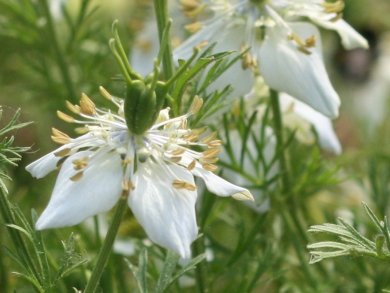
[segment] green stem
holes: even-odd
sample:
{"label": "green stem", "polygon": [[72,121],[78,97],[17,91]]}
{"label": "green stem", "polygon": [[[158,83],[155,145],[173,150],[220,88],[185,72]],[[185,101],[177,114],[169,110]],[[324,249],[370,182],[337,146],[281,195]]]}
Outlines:
{"label": "green stem", "polygon": [[278,92],[271,90],[271,95],[270,99],[273,115],[274,129],[276,137],[277,143],[277,149],[279,156],[280,167],[282,174],[282,181],[283,193],[285,194],[291,190],[289,172],[285,151],[285,146],[282,121],[279,98]]}
{"label": "green stem", "polygon": [[90,279],[85,289],[84,293],[91,293],[95,292],[102,274],[109,258],[115,238],[119,229],[120,224],[123,216],[126,210],[127,204],[127,196],[122,196],[118,203],[110,226],[105,239],[98,256],[97,262],[93,271]]}
{"label": "green stem", "polygon": [[50,46],[53,48],[55,57],[56,58],[61,75],[69,96],[70,100],[75,101],[77,100],[77,96],[71,79],[67,64],[64,58],[65,54],[61,51],[54,26],[52,18],[47,1],[48,0],[39,0],[42,4],[44,12],[47,22],[48,35],[50,42]]}
{"label": "green stem", "polygon": [[174,71],[172,52],[171,44],[169,34],[166,38],[166,44],[162,43],[164,31],[168,24],[168,9],[167,0],[154,0],[154,5],[157,22],[158,30],[159,35],[160,45],[166,46],[164,52],[162,59],[163,67],[163,75],[165,80],[169,80],[172,75],[173,75]]}
{"label": "green stem", "polygon": [[[205,274],[205,270],[204,261],[203,261],[196,265],[195,272],[195,276],[196,282],[197,292],[200,293],[206,292],[205,283],[204,285]],[[204,246],[202,241],[204,240],[202,236],[200,239],[196,240],[193,244],[193,255],[197,256],[198,255],[204,251]]]}
{"label": "green stem", "polygon": [[280,104],[278,92],[271,90],[271,95],[270,100],[273,116],[274,130],[277,142],[277,150],[279,158],[282,186],[282,193],[283,197],[277,202],[281,205],[278,209],[285,225],[292,235],[300,235],[301,241],[297,240],[294,236],[289,238],[293,241],[292,242],[298,258],[299,259],[305,274],[313,288],[317,286],[316,281],[311,271],[307,260],[302,250],[302,242],[307,243],[307,237],[301,223],[295,214],[296,210],[291,207],[292,204],[294,207],[293,196],[293,188],[291,185],[290,170],[286,156],[286,149],[283,132],[282,116],[280,108]]}
{"label": "green stem", "polygon": [[[22,237],[20,234],[20,232],[12,228],[7,228],[8,231],[11,237],[13,244],[20,259],[25,265],[27,270],[34,276],[41,286],[43,285],[43,281],[39,273],[32,260],[34,258],[30,254]],[[4,220],[5,224],[10,224],[17,225],[12,210],[5,193],[1,188],[0,191],[0,211]],[[39,292],[43,288],[36,288]]]}

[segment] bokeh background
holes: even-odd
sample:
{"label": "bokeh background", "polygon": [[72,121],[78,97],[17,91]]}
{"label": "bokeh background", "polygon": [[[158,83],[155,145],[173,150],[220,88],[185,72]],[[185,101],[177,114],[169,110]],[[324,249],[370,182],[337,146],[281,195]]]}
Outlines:
{"label": "bokeh background", "polygon": [[[48,1],[47,7],[44,1],[0,0],[0,104],[3,110],[2,125],[8,121],[17,109],[21,108],[21,122],[34,121],[32,125],[17,131],[15,145],[30,146],[31,150],[24,155],[18,167],[9,171],[13,181],[8,183],[10,192],[9,198],[28,216],[32,208],[41,213],[49,199],[56,175],[52,174],[41,180],[35,180],[24,169],[26,165],[56,147],[50,139],[51,126],[72,134],[71,128],[56,117],[56,109],[65,110],[65,100],[76,102],[82,92],[88,93],[99,106],[105,104],[98,94],[98,87],[102,85],[120,97],[122,88],[118,78],[119,71],[108,46],[108,41],[111,37],[111,26],[113,19],[119,19],[125,42],[130,53],[135,38],[142,29],[146,19],[153,17],[152,2],[143,0],[116,0],[112,1],[92,0]],[[324,52],[330,77],[342,100],[341,116],[333,122],[343,147],[343,154],[337,157],[324,154],[324,160],[329,160],[340,166],[341,181],[327,190],[314,195],[308,199],[312,219],[310,224],[333,222],[338,215],[347,218],[370,235],[370,226],[361,206],[361,201],[369,202],[380,218],[389,214],[390,189],[390,2],[386,0],[347,0],[344,18],[369,40],[370,50],[342,50],[337,34],[323,31]],[[330,282],[326,292],[378,292],[382,289],[390,287],[390,269],[387,265],[368,260],[346,258],[323,262],[335,272],[329,280],[319,279],[319,282]],[[290,274],[291,266],[285,266],[286,271],[274,268],[273,275],[264,276],[264,281],[252,292],[275,292],[287,288],[285,292],[304,292],[296,278],[289,278],[289,286],[280,285],[287,280],[279,275]],[[4,292],[2,282],[7,284],[7,289],[17,288],[19,292],[31,292],[26,283],[9,273],[20,268],[0,250],[0,292]],[[47,246],[55,253],[61,250],[61,240],[66,239],[72,231],[79,235],[88,235],[88,228],[79,226],[74,228],[46,232]],[[124,239],[129,235],[142,241],[144,233],[131,216],[127,215],[128,220],[120,231]],[[80,236],[79,248],[82,253],[93,255],[97,250],[99,241]],[[116,268],[130,288],[136,288],[129,272],[121,271],[122,264]],[[68,278],[77,286],[82,287],[84,279],[72,273]],[[6,229],[0,227],[1,245],[9,246]],[[213,288],[224,288],[224,279],[231,277],[227,272]],[[220,228],[234,239],[234,229]],[[112,261],[120,263],[120,256],[115,255]],[[253,215],[244,215],[251,222]],[[47,17],[47,9],[51,12],[51,19]],[[121,292],[121,285],[117,285],[117,292]],[[61,4],[66,8],[66,14],[61,8]],[[239,207],[240,211],[247,213],[245,209]]]}

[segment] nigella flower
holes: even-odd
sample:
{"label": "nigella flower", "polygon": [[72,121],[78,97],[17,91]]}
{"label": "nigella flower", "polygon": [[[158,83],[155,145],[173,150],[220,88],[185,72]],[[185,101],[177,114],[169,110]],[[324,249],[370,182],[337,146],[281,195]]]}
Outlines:
{"label": "nigella flower", "polygon": [[169,118],[169,109],[163,109],[150,128],[136,135],[127,125],[131,118],[135,118],[135,123],[144,116],[126,117],[123,100],[117,99],[101,88],[102,94],[112,102],[118,109],[117,113],[97,108],[86,95],[82,95],[79,106],[67,103],[68,109],[81,118],[76,118],[59,111],[58,116],[68,122],[82,125],[76,130],[86,132],[77,138],[73,138],[54,128],[52,139],[62,146],[29,165],[26,169],[36,178],[43,177],[56,168],[60,169],[50,201],[36,223],[36,229],[42,229],[75,225],[89,217],[110,210],[121,196],[128,196],[128,205],[152,241],[179,254],[183,258],[190,258],[190,245],[197,236],[197,227],[195,213],[195,205],[197,197],[197,188],[193,176],[202,178],[208,190],[220,196],[231,196],[237,199],[253,199],[249,191],[226,181],[213,173],[216,169],[217,156],[220,152],[221,141],[217,139],[214,134],[204,135],[204,129],[189,129],[187,119],[201,107],[202,100],[195,97],[189,113],[175,118]]}
{"label": "nigella flower", "polygon": [[[206,42],[211,43],[216,43],[215,50],[220,51],[234,50],[238,51],[247,50],[243,60],[242,68],[234,68],[225,79],[245,94],[250,91],[250,87],[246,88],[238,76],[244,76],[246,81],[248,75],[243,69],[247,68],[258,69],[268,85],[275,90],[286,93],[300,100],[329,117],[333,118],[337,116],[340,103],[339,98],[331,84],[322,59],[320,33],[314,23],[325,28],[337,31],[341,37],[343,45],[348,49],[368,46],[367,41],[340,18],[344,6],[342,1],[330,2],[322,0],[241,0],[234,1],[218,0],[209,0],[202,7],[203,11],[207,5],[214,13],[214,19],[197,24],[201,29],[175,50],[174,54],[176,58],[186,59],[191,53],[193,47]],[[184,6],[191,6],[192,1],[183,0]],[[299,21],[301,18],[308,19],[313,23]]]}

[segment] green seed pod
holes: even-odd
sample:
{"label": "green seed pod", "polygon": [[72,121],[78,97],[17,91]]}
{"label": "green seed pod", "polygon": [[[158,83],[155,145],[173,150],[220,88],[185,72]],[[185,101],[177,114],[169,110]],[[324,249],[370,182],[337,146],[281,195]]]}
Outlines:
{"label": "green seed pod", "polygon": [[127,93],[125,100],[124,107],[124,112],[127,125],[130,131],[135,134],[141,134],[143,133],[152,126],[156,118],[156,113],[158,113],[160,109],[158,109],[157,104],[156,93],[147,85],[141,80],[135,80],[128,84]]}

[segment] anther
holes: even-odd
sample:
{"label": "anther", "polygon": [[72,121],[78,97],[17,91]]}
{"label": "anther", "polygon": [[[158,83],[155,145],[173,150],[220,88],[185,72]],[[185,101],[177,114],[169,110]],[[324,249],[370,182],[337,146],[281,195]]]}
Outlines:
{"label": "anther", "polygon": [[88,115],[92,115],[96,114],[96,109],[95,105],[92,101],[86,94],[82,93],[80,100],[80,104],[81,110],[82,113]]}

